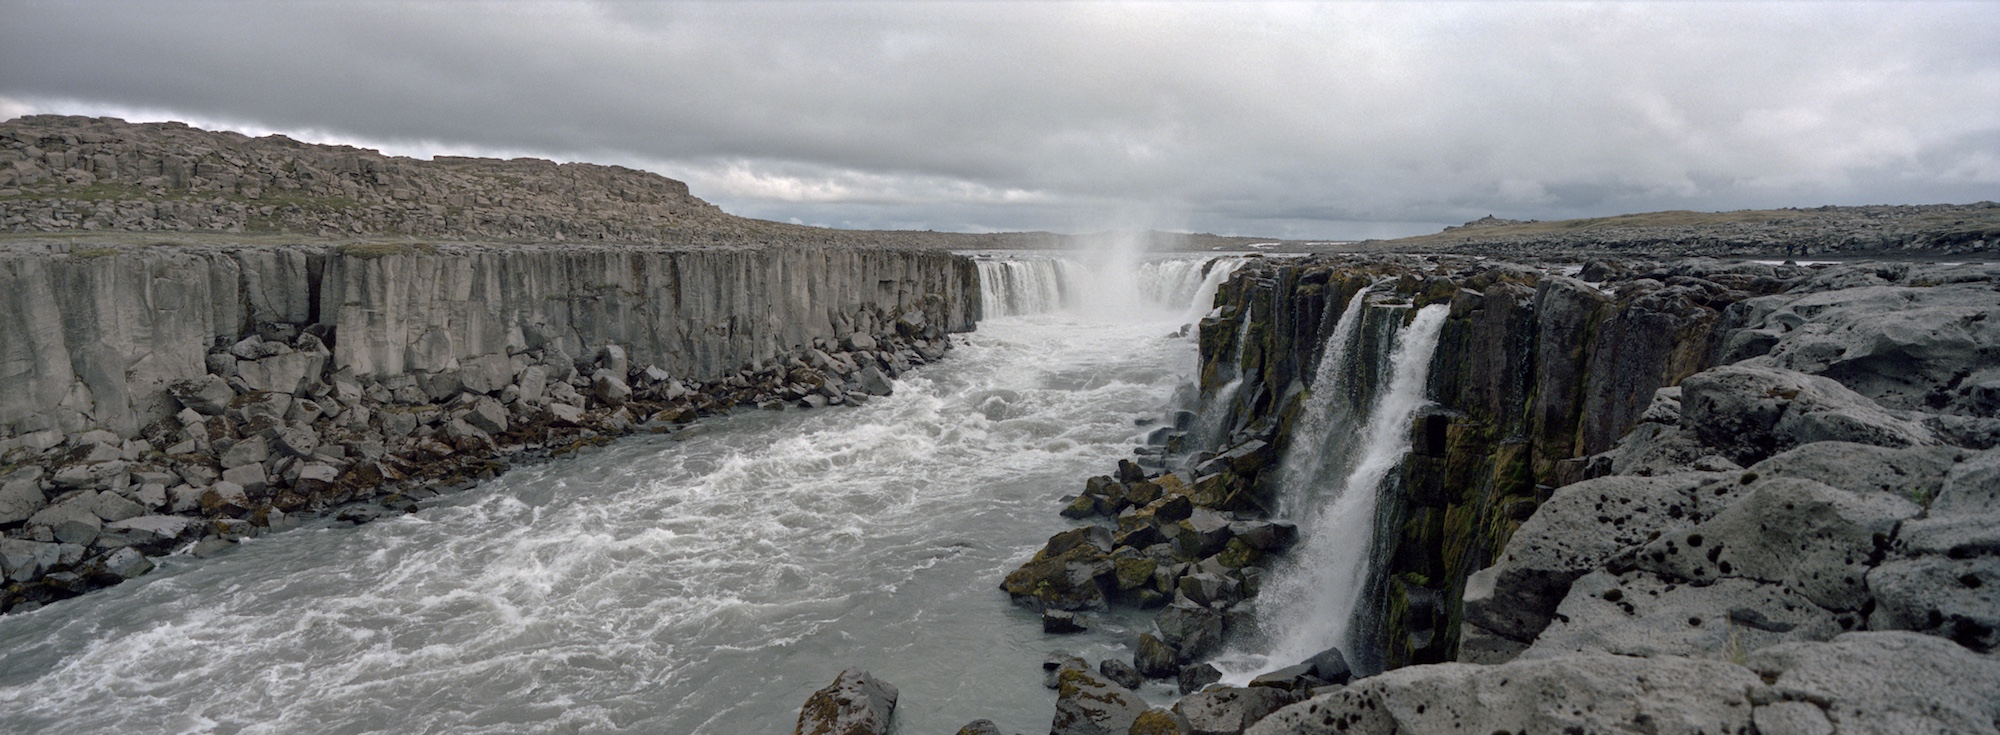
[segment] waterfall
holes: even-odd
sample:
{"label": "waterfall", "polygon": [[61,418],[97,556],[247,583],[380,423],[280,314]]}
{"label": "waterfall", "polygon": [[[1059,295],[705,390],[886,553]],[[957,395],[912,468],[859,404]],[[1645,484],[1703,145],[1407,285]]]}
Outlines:
{"label": "waterfall", "polygon": [[[1353,369],[1360,363],[1349,356],[1357,352],[1355,342],[1362,337],[1359,327],[1375,285],[1371,284],[1350,298],[1325,343],[1312,378],[1312,389],[1293,431],[1293,436],[1322,439],[1293,442],[1281,462],[1279,469],[1279,487],[1307,489],[1316,488],[1329,456],[1345,459],[1356,436],[1355,432],[1334,430],[1355,423],[1366,406],[1363,376]],[[1280,498],[1282,516],[1296,516],[1290,507],[1300,500],[1293,493]],[[1395,323],[1384,319],[1383,324]]]}
{"label": "waterfall", "polygon": [[[1395,333],[1394,348],[1385,352],[1353,322],[1335,327],[1341,343],[1328,342],[1324,356],[1305,418],[1324,422],[1313,435],[1303,422],[1281,469],[1287,491],[1302,497],[1293,513],[1302,533],[1301,543],[1290,552],[1290,562],[1275,570],[1259,599],[1261,640],[1250,644],[1262,649],[1240,651],[1216,661],[1232,681],[1243,681],[1259,672],[1293,664],[1336,645],[1351,655],[1355,611],[1369,574],[1377,503],[1385,480],[1409,451],[1409,424],[1423,403],[1430,363],[1448,307],[1434,304],[1420,309],[1408,325],[1400,328],[1404,306],[1363,306],[1368,313],[1354,319],[1378,324]],[[1365,367],[1387,353],[1386,376],[1371,376]],[[1364,415],[1367,422],[1355,427],[1353,418]],[[1360,395],[1374,396],[1363,404]],[[1365,414],[1353,409],[1365,404]]]}
{"label": "waterfall", "polygon": [[983,313],[987,318],[1051,312],[1061,309],[1067,301],[1067,263],[1058,259],[1039,258],[1012,260],[984,259],[976,261],[981,281]]}
{"label": "waterfall", "polygon": [[1218,446],[1225,440],[1230,428],[1230,419],[1234,412],[1232,402],[1244,382],[1243,368],[1242,364],[1249,336],[1250,316],[1244,313],[1240,321],[1233,360],[1227,363],[1233,376],[1205,402],[1197,413],[1198,418],[1192,434],[1193,442],[1192,446],[1205,449]]}
{"label": "waterfall", "polygon": [[1215,291],[1245,260],[1237,256],[1160,257],[1132,263],[1098,262],[1105,259],[1067,255],[1051,257],[1045,254],[1025,257],[983,256],[976,261],[981,280],[983,314],[988,318],[1049,313],[1058,311],[1119,312],[1136,308],[1154,312],[1164,309],[1183,314],[1184,322],[1193,322],[1211,310]]}

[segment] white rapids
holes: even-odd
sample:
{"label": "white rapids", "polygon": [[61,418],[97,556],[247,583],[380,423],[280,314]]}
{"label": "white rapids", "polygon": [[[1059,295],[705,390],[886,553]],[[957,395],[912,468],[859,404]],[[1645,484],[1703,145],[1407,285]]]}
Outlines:
{"label": "white rapids", "polygon": [[742,412],[706,419],[672,436],[638,436],[578,457],[523,468],[410,514],[355,528],[316,526],[250,542],[213,560],[167,557],[156,574],[30,613],[0,617],[0,732],[359,733],[765,733],[790,731],[805,697],[847,667],[861,667],[900,687],[899,732],[952,732],[974,718],[994,718],[1006,732],[1044,730],[1053,707],[1038,664],[1049,650],[1062,647],[1097,660],[1120,650],[1147,617],[1103,616],[1090,634],[1056,639],[1041,634],[1035,613],[1011,605],[996,583],[1066,523],[1058,499],[1127,456],[1146,430],[1134,420],[1157,417],[1195,368],[1195,344],[1176,330],[1205,311],[1214,271],[1192,259],[1151,261],[1130,279],[1147,297],[1108,312],[1049,304],[1042,291],[987,292],[989,318],[942,362],[902,376],[893,395],[856,408]]}

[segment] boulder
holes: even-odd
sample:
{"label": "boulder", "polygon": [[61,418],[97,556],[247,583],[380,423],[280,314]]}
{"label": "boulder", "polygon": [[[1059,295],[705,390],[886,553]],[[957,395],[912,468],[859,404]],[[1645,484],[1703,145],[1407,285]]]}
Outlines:
{"label": "boulder", "polygon": [[1838,612],[1862,609],[1868,599],[1865,575],[1887,549],[1898,523],[1921,510],[1909,500],[1885,493],[1853,493],[1810,480],[1782,477],[1773,479],[1753,479],[1748,496],[1701,524],[1667,532],[1633,552],[1633,566],[1684,582],[1711,584],[1722,578],[1738,577],[1776,583],[1826,609]]}
{"label": "boulder", "polygon": [[1187,664],[1206,655],[1221,643],[1224,625],[1223,614],[1213,609],[1177,601],[1161,611],[1155,618],[1155,625],[1160,631],[1161,640],[1175,649],[1177,663]]}
{"label": "boulder", "polygon": [[497,392],[514,382],[515,375],[512,361],[506,355],[498,353],[490,353],[460,362],[459,378],[465,390],[479,394],[487,394]]}
{"label": "boulder", "polygon": [[240,396],[231,403],[236,417],[243,422],[265,425],[281,425],[289,410],[294,397],[289,394],[274,392],[250,392]]}
{"label": "boulder", "polygon": [[303,458],[312,456],[321,444],[319,434],[311,426],[304,424],[292,424],[278,431],[275,444],[277,449],[286,456]]}
{"label": "boulder", "polygon": [[184,484],[168,490],[169,505],[168,509],[174,513],[190,513],[201,509],[201,499],[207,488]]}
{"label": "boulder", "polygon": [[1058,689],[1060,682],[1059,678],[1062,672],[1069,669],[1088,670],[1088,662],[1084,659],[1064,651],[1058,650],[1052,652],[1046,656],[1042,665],[1044,670],[1044,684],[1047,689]]}
{"label": "boulder", "polygon": [[171,544],[178,540],[194,527],[194,520],[183,516],[161,515],[143,515],[107,523],[104,528],[104,534],[119,533],[130,545],[158,553],[166,551]]}
{"label": "boulder", "polygon": [[1190,726],[1189,735],[1239,735],[1256,722],[1296,700],[1292,692],[1268,686],[1226,687],[1213,688],[1186,695],[1173,705],[1172,711],[1182,716]]}
{"label": "boulder", "polygon": [[1075,613],[1063,610],[1053,609],[1044,609],[1041,618],[1043,632],[1050,634],[1068,634],[1084,632],[1088,630]]}
{"label": "boulder", "polygon": [[1221,671],[1211,664],[1201,664],[1182,667],[1176,677],[1177,691],[1184,695],[1199,691],[1210,684],[1220,681],[1222,676]]}
{"label": "boulder", "polygon": [[1249,735],[1384,735],[1433,732],[1506,733],[1620,732],[1709,733],[1750,732],[1752,705],[1749,694],[1763,683],[1751,671],[1727,662],[1669,657],[1645,659],[1606,655],[1580,655],[1547,660],[1519,661],[1490,666],[1455,663],[1414,666],[1389,671],[1280,709],[1248,728]]}
{"label": "boulder", "polygon": [[1298,533],[1296,524],[1289,521],[1238,521],[1230,524],[1229,531],[1232,536],[1242,540],[1251,547],[1263,552],[1278,552],[1287,549],[1296,541]]}
{"label": "boulder", "polygon": [[102,520],[109,522],[120,521],[144,515],[146,510],[143,506],[114,492],[106,492],[97,494],[97,499],[92,509]]}
{"label": "boulder", "polygon": [[1922,502],[1938,496],[1948,473],[1970,453],[1954,447],[1930,446],[1894,448],[1840,441],[1826,441],[1806,444],[1773,456],[1750,467],[1748,471],[1759,477],[1794,477],[1812,480],[1857,493],[1891,493]]}
{"label": "boulder", "polygon": [[0,537],[0,577],[13,582],[28,582],[38,578],[59,563],[61,559],[59,544]]}
{"label": "boulder", "polygon": [[1007,575],[1000,585],[1018,603],[1039,609],[1080,610],[1105,608],[1107,588],[1116,589],[1116,571],[1107,554],[1111,547],[1110,531],[1102,527],[1090,526],[1054,535],[1031,560]]}
{"label": "boulder", "polygon": [[872,364],[860,368],[855,374],[855,380],[859,391],[868,395],[879,396],[885,396],[893,394],[893,387],[886,376]]}
{"label": "boulder", "polygon": [[1968,457],[1963,463],[1952,468],[1930,508],[1932,517],[1942,515],[1989,515],[2000,514],[2000,449],[1990,449]]}
{"label": "boulder", "polygon": [[583,409],[567,403],[552,403],[547,406],[547,411],[551,422],[561,426],[581,426],[584,421],[585,413]]}
{"label": "boulder", "polygon": [[1769,683],[1769,698],[1776,703],[1803,702],[1814,706],[1844,733],[2000,733],[2000,659],[1979,655],[1944,639],[1915,633],[1870,631],[1844,634],[1827,643],[1788,643],[1749,654],[1746,665]]}
{"label": "boulder", "polygon": [[101,530],[103,522],[96,512],[98,497],[95,492],[85,491],[71,496],[32,515],[27,522],[30,526],[44,526],[49,528],[55,540],[67,544],[87,545],[95,539]]}
{"label": "boulder", "polygon": [[802,708],[794,735],[883,735],[887,734],[899,693],[895,687],[859,669],[849,669],[840,673],[832,684],[812,694]]}
{"label": "boulder", "polygon": [[226,470],[244,466],[260,464],[270,458],[270,446],[263,437],[249,437],[238,441],[223,452],[219,459],[221,466]]}
{"label": "boulder", "polygon": [[1574,580],[1599,567],[1622,550],[1641,543],[1661,532],[1694,523],[1698,506],[1695,491],[1708,476],[1690,473],[1660,477],[1613,476],[1587,480],[1559,488],[1515,533],[1494,565],[1468,577],[1464,595],[1464,620],[1487,631],[1526,644],[1546,626]]}
{"label": "boulder", "polygon": [[1943,556],[1928,556],[1887,562],[1867,572],[1867,585],[1876,605],[1868,619],[1868,628],[1875,630],[1908,630],[1946,638],[1979,653],[1993,653],[2000,644],[2000,556],[1953,558]]}
{"label": "boulder", "polygon": [[964,726],[958,731],[956,735],[1004,735],[997,725],[990,720],[979,719],[971,722]]}
{"label": "boulder", "polygon": [[1145,679],[1132,665],[1116,658],[1106,658],[1099,662],[1099,673],[1108,679],[1128,689],[1137,689],[1143,684]]}
{"label": "boulder", "polygon": [[71,465],[58,470],[50,479],[58,489],[101,488],[116,486],[123,486],[123,479],[129,468],[129,464],[121,460],[114,460]]}
{"label": "boulder", "polygon": [[1787,302],[1766,314],[1759,325],[1782,330],[1783,337],[1753,363],[1830,377],[1886,406],[1910,410],[1948,404],[1974,386],[1964,384],[1967,375],[2000,362],[2000,295],[1984,282],[1930,287],[1874,286],[1794,296],[1779,296]]}
{"label": "boulder", "polygon": [[609,370],[600,369],[591,377],[593,393],[599,401],[612,406],[621,406],[631,398],[633,392],[622,375],[618,375]]}
{"label": "boulder", "polygon": [[236,364],[237,376],[248,390],[293,394],[298,393],[308,382],[317,380],[327,358],[327,353],[298,351],[250,360],[239,359]]}
{"label": "boulder", "polygon": [[1833,614],[1784,585],[1741,578],[1722,579],[1708,585],[1678,584],[1644,572],[1630,572],[1619,576],[1598,570],[1575,581],[1551,623],[1519,657],[1523,659],[1547,658],[1580,653],[1607,653],[1632,656],[1682,656],[1700,658],[1727,659],[1783,642],[1827,640],[1844,631]]}
{"label": "boulder", "polygon": [[116,580],[132,579],[152,570],[155,566],[142,553],[130,546],[114,550],[107,555],[97,564],[101,574]]}
{"label": "boulder", "polygon": [[1051,725],[1051,735],[1127,735],[1137,718],[1148,709],[1143,700],[1130,690],[1086,668],[1061,670],[1058,679],[1058,696],[1055,715]]}
{"label": "boulder", "polygon": [[507,411],[500,402],[490,397],[483,396],[474,401],[470,409],[463,418],[467,423],[489,434],[500,434],[508,429],[509,424]]}
{"label": "boulder", "polygon": [[208,374],[200,377],[175,382],[168,386],[168,394],[186,408],[208,416],[219,415],[227,411],[236,394],[233,388],[220,376]]}
{"label": "boulder", "polygon": [[1139,636],[1135,649],[1133,666],[1140,674],[1148,678],[1169,678],[1175,676],[1180,669],[1178,652],[1172,647],[1150,633],[1143,633]]}
{"label": "boulder", "polygon": [[1312,667],[1306,663],[1281,668],[1258,675],[1250,680],[1249,685],[1253,687],[1278,689],[1284,691],[1301,691],[1327,685],[1328,683],[1312,675]]}
{"label": "boulder", "polygon": [[[209,515],[234,515],[247,512],[251,505],[244,487],[230,480],[222,480],[215,483],[203,492],[200,497],[200,507],[202,512]],[[262,472],[260,466],[257,471]]]}
{"label": "boulder", "polygon": [[1185,735],[1191,731],[1184,718],[1170,711],[1154,708],[1142,713],[1134,722],[1129,732],[1130,735]]}
{"label": "boulder", "polygon": [[549,376],[546,368],[540,365],[530,365],[522,370],[517,378],[518,398],[522,403],[539,404],[544,398]]}
{"label": "boulder", "polygon": [[1346,684],[1352,679],[1352,671],[1342,652],[1337,647],[1327,649],[1309,658],[1303,663],[1309,666],[1311,675],[1316,678],[1331,684]]}
{"label": "boulder", "polygon": [[1800,445],[1818,441],[1846,441],[1885,447],[1902,447],[1938,444],[1938,440],[1921,422],[1896,414],[1831,379],[1782,369],[1739,364],[1719,367],[1690,376],[1682,382],[1683,392],[1681,426],[1739,463],[1748,464]]}
{"label": "boulder", "polygon": [[[271,480],[262,464],[248,464],[223,471],[220,484],[224,482],[232,484],[245,493],[255,496],[263,494],[269,486]],[[238,507],[248,508],[247,504]]]}
{"label": "boulder", "polygon": [[0,525],[17,523],[25,520],[47,505],[47,499],[41,489],[39,481],[33,478],[9,479],[0,485]]}

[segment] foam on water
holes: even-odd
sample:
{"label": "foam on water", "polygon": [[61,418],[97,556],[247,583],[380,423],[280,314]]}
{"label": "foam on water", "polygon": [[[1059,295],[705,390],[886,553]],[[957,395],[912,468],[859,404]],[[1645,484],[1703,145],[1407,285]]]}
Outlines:
{"label": "foam on water", "polygon": [[858,408],[740,413],[704,420],[677,436],[630,437],[592,454],[515,471],[418,512],[353,529],[315,527],[254,541],[214,560],[167,559],[154,575],[28,614],[0,617],[0,732],[625,732],[736,733],[788,731],[805,696],[848,666],[864,667],[901,688],[900,732],[950,732],[976,717],[996,719],[1006,731],[1038,731],[1053,711],[1038,662],[1056,646],[1097,658],[1120,649],[1146,617],[1104,616],[1086,636],[1044,637],[1034,614],[1009,604],[996,582],[1067,523],[1056,515],[1060,498],[1129,453],[1140,432],[1134,418],[1156,416],[1195,365],[1192,340],[1169,336],[1192,307],[1184,302],[1107,317],[1069,311],[987,321],[943,363],[903,376],[894,395]]}

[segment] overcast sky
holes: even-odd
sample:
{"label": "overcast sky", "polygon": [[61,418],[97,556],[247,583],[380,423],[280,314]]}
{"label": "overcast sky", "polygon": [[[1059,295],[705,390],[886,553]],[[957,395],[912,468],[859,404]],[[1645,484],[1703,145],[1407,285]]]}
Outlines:
{"label": "overcast sky", "polygon": [[740,215],[841,227],[1076,231],[1125,226],[1322,239],[1413,234],[1483,216],[1550,219],[1666,209],[1731,209],[1830,204],[1969,202],[2000,197],[2000,4],[1036,4],[113,2],[0,0],[0,118],[36,112],[103,114],[367,146],[395,154],[525,155],[628,165],[689,182],[695,194]]}

